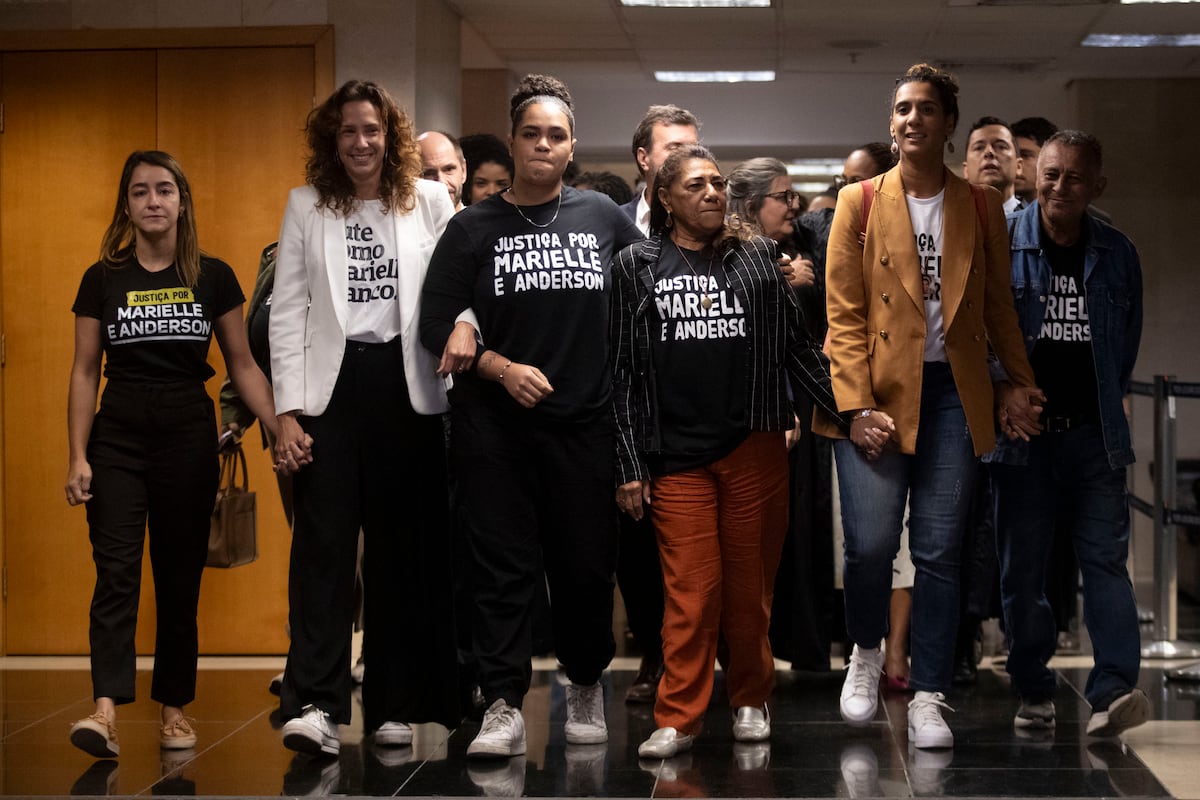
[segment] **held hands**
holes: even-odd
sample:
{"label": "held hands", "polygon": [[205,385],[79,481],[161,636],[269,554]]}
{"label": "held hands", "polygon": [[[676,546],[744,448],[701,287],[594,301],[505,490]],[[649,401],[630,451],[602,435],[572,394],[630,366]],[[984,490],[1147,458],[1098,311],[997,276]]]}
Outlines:
{"label": "held hands", "polygon": [[864,456],[870,461],[878,459],[883,449],[895,431],[894,420],[887,414],[873,408],[868,415],[862,416],[856,414],[851,423],[850,432],[851,440]]}
{"label": "held hands", "polygon": [[293,474],[306,465],[312,462],[312,437],[303,430],[294,414],[282,414],[277,417],[278,434],[274,448],[275,458],[274,470],[278,473],[286,475]]}
{"label": "held hands", "polygon": [[645,512],[645,506],[650,505],[650,480],[628,482],[619,487],[616,491],[616,501],[619,508],[635,520],[641,520]]}
{"label": "held hands", "polygon": [[785,254],[781,254],[778,260],[780,270],[787,281],[793,288],[800,288],[812,285],[815,281],[815,273],[812,260],[802,258],[793,259]]}
{"label": "held hands", "polygon": [[74,506],[91,500],[93,496],[90,490],[90,486],[92,478],[92,470],[89,463],[85,458],[72,462],[69,468],[68,479],[65,488],[68,504]]}
{"label": "held hands", "polygon": [[1039,435],[1041,431],[1040,417],[1045,403],[1045,395],[1037,386],[1017,387],[1006,381],[1001,381],[995,384],[997,419],[1001,432],[1011,440],[1019,438],[1028,442],[1031,436]]}
{"label": "held hands", "polygon": [[475,328],[468,322],[462,321],[457,323],[447,341],[437,369],[437,374],[441,377],[445,377],[453,373],[462,373],[471,367],[474,362],[476,353],[476,347]]}

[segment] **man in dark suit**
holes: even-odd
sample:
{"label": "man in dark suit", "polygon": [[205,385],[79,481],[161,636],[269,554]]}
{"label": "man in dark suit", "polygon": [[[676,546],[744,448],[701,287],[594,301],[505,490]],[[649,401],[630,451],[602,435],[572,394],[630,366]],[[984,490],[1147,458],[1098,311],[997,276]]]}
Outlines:
{"label": "man in dark suit", "polygon": [[634,199],[621,207],[635,223],[644,235],[648,234],[650,198],[657,172],[671,152],[683,145],[699,143],[700,122],[691,112],[673,105],[651,105],[635,131],[632,142],[632,150],[644,188]]}

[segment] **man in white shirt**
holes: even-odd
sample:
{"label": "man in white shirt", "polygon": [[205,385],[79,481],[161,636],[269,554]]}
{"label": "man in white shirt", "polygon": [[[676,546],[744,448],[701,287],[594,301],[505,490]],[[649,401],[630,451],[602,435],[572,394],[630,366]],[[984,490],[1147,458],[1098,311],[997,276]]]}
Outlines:
{"label": "man in white shirt", "polygon": [[651,105],[635,131],[632,142],[632,150],[644,188],[634,199],[621,207],[634,222],[644,235],[648,235],[649,225],[650,200],[657,172],[670,154],[683,145],[699,143],[700,122],[691,112],[673,105]]}
{"label": "man in white shirt", "polygon": [[456,139],[447,133],[436,131],[426,131],[418,137],[422,160],[422,178],[441,182],[447,189],[456,212],[463,210],[462,190],[466,177],[466,164],[462,150]]}

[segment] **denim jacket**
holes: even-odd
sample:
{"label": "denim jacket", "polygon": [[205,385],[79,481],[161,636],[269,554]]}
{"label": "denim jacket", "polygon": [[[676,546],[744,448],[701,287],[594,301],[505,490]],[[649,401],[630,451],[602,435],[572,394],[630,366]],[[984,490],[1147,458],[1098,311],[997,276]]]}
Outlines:
{"label": "denim jacket", "polygon": [[[1084,264],[1084,283],[1097,385],[1102,433],[1110,467],[1116,470],[1134,462],[1130,433],[1122,402],[1129,385],[1138,350],[1142,326],[1142,278],[1138,253],[1130,240],[1114,228],[1090,215],[1085,215],[1086,245]],[[1028,353],[1032,352],[1043,323],[1052,271],[1040,247],[1040,223],[1038,202],[1007,216],[1011,240],[1012,284],[1015,306]],[[1022,464],[1027,463],[1027,444],[1019,440],[1002,440],[986,460],[999,463]]]}

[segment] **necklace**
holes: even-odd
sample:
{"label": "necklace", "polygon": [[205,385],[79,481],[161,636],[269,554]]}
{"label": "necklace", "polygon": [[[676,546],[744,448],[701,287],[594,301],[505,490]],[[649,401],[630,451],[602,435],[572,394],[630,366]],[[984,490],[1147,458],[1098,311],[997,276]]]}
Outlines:
{"label": "necklace", "polygon": [[[699,275],[697,271],[690,262],[683,250],[676,241],[672,239],[673,244],[689,269],[698,281]],[[705,293],[701,295],[701,306],[706,310],[710,309],[713,304],[713,299],[709,294]],[[713,257],[710,253],[708,260],[708,267],[706,277],[711,280],[713,263]]]}
{"label": "necklace", "polygon": [[529,224],[538,228],[547,228],[556,221],[561,209],[562,194],[561,189],[557,197],[558,201],[556,207],[553,217],[543,225],[535,222],[525,215],[517,201],[511,187],[504,190],[509,193],[513,200],[513,206],[521,217]]}

